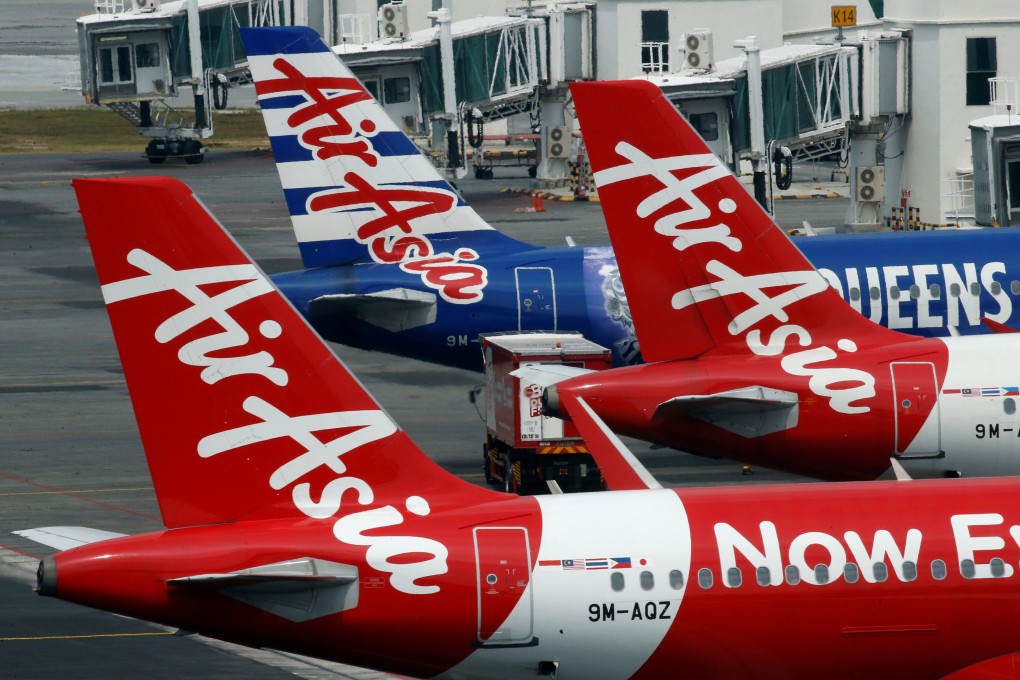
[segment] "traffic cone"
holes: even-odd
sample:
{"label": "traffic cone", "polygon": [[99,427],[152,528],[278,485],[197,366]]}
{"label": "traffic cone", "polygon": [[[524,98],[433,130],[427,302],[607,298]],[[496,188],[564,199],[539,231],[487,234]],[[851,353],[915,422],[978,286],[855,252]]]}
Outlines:
{"label": "traffic cone", "polygon": [[532,206],[535,212],[544,212],[545,210],[541,194],[537,191],[532,191]]}

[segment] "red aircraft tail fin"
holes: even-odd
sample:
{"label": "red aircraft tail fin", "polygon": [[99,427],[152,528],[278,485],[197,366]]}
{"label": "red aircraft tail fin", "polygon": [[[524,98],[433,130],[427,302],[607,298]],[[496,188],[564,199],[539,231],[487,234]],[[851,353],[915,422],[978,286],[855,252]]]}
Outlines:
{"label": "red aircraft tail fin", "polygon": [[[862,318],[840,298],[720,161],[654,84],[640,80],[572,84],[571,89],[584,135],[644,360],[651,361],[691,358],[712,350],[745,352],[748,345],[809,332],[814,339],[851,338],[858,344],[879,344],[900,336]],[[796,324],[797,331],[766,339],[762,324],[775,324]],[[754,331],[758,333],[750,343],[733,343]]]}
{"label": "red aircraft tail fin", "polygon": [[373,506],[399,496],[398,507],[422,515],[441,498],[486,492],[444,472],[421,452],[380,407],[184,184],[167,177],[105,180],[86,179],[74,183],[164,521],[170,527],[303,515],[325,518],[350,505]]}

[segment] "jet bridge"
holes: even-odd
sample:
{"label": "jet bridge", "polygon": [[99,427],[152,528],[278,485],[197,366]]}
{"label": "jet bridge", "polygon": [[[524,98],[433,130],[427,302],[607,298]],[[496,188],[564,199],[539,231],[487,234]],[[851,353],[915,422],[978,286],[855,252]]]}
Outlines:
{"label": "jet bridge", "polygon": [[[188,3],[183,1],[162,4],[157,0],[100,0],[96,5],[97,13],[77,19],[83,97],[91,103],[108,106],[138,127],[141,136],[152,138],[144,153],[152,163],[163,163],[169,157],[181,157],[189,163],[201,162],[204,152],[201,140],[210,137],[213,131],[210,104],[222,109],[227,103],[227,88],[246,79],[246,59],[239,35],[239,27],[273,25],[288,22],[287,3],[280,0],[197,0],[199,33],[194,43],[189,30]],[[178,96],[183,85],[197,89],[194,111],[173,109],[166,101]],[[202,53],[198,60],[192,60],[192,44]]]}

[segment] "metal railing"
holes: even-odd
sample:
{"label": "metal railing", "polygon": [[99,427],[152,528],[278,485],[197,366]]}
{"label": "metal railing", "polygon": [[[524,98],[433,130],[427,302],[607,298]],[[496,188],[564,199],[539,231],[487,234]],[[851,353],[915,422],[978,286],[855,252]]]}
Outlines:
{"label": "metal railing", "polygon": [[640,44],[641,54],[641,66],[642,72],[649,73],[665,73],[669,71],[669,43],[663,42],[644,42]]}

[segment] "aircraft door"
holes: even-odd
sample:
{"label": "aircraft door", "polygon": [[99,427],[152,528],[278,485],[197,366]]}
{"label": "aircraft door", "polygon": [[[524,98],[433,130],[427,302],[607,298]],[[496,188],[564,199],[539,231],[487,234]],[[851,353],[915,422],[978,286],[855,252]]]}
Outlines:
{"label": "aircraft door", "polygon": [[895,453],[903,458],[929,458],[941,455],[940,439],[941,429],[937,379],[933,363],[927,362],[893,362],[891,366],[893,381],[893,393],[895,420]]}
{"label": "aircraft door", "polygon": [[557,331],[557,316],[554,275],[552,267],[516,267],[515,273],[518,307],[518,331],[536,330]]}
{"label": "aircraft door", "polygon": [[483,647],[508,646],[527,646],[536,644],[533,633],[532,592],[530,588],[531,561],[527,530],[521,527],[475,527],[474,532],[478,602],[478,627],[475,645]]}

